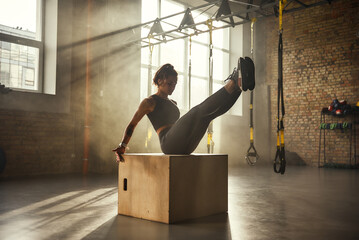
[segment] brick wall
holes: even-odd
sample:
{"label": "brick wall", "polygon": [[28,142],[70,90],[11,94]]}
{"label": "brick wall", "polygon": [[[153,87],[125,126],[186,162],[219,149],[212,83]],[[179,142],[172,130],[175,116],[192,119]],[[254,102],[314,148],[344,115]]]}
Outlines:
{"label": "brick wall", "polygon": [[45,113],[41,113],[21,111],[0,110],[0,146],[5,152],[7,160],[7,164],[4,171],[0,176],[19,176],[39,174],[60,173],[65,173],[74,172],[74,169],[82,169],[76,165],[74,152],[74,138],[73,121],[71,115],[67,114]]}
{"label": "brick wall", "polygon": [[[359,2],[355,0],[344,0],[288,14],[283,17],[283,42],[284,50],[283,54],[284,96],[286,109],[285,126],[285,141],[287,151],[296,152],[308,165],[317,165],[318,160],[320,112],[323,107],[327,107],[334,98],[347,100],[351,104],[355,104],[359,99],[359,39],[356,35],[359,30]],[[273,18],[266,20],[267,37],[266,44],[266,58],[267,62],[266,79],[271,88],[272,136],[276,135],[277,95],[277,71],[278,25],[278,18]],[[327,159],[334,163],[347,163],[349,158],[349,131],[342,133],[338,130],[330,132],[327,136]],[[327,116],[327,122],[336,122],[351,121],[350,118],[340,119]]]}

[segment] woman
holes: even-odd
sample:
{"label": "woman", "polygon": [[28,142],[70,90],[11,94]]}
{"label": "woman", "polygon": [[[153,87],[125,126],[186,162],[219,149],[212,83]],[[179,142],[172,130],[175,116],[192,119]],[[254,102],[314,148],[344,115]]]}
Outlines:
{"label": "woman", "polygon": [[[254,90],[254,66],[252,61],[248,58],[245,59],[241,58],[237,69],[235,68],[232,74],[228,77],[226,85],[203,102],[193,108],[179,119],[180,113],[175,101],[169,99],[168,96],[172,94],[175,89],[177,82],[177,73],[171,64],[164,64],[156,73],[153,80],[158,89],[157,93],[143,100],[126,129],[121,143],[114,151],[119,162],[121,154],[125,153],[127,145],[138,122],[142,119],[144,115],[148,116],[159,137],[162,151],[166,154],[190,154],[195,150],[212,120],[228,111],[233,105],[239,97],[242,91],[242,86],[246,86],[246,89]],[[238,69],[241,68],[242,78],[239,78]]]}

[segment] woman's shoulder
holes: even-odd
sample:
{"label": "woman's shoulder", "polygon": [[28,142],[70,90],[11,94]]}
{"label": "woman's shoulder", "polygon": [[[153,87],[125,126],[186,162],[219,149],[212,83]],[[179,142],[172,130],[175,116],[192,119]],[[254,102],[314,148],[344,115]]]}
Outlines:
{"label": "woman's shoulder", "polygon": [[153,111],[154,107],[156,106],[156,102],[154,98],[151,96],[148,97],[142,100],[141,105],[140,103],[140,108],[145,109],[152,111]]}
{"label": "woman's shoulder", "polygon": [[175,100],[171,99],[169,100],[174,103],[176,106],[177,104],[177,102]]}
{"label": "woman's shoulder", "polygon": [[143,100],[143,101],[148,103],[151,104],[155,104],[156,102],[156,95],[152,95],[148,97]]}

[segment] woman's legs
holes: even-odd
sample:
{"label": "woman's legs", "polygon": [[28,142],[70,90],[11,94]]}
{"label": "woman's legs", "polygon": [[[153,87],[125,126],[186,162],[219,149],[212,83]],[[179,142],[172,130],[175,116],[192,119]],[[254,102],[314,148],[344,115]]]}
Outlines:
{"label": "woman's legs", "polygon": [[230,80],[227,85],[206,99],[205,101],[193,108],[176,122],[169,130],[163,133],[161,131],[160,138],[162,151],[167,154],[190,154],[195,150],[206,131],[210,122],[217,117],[228,111],[234,104],[241,94],[241,91],[235,89],[233,83],[232,85]]}
{"label": "woman's legs", "polygon": [[[225,113],[233,106],[241,94],[241,91],[233,91],[222,103],[222,105],[221,105],[212,111],[213,109],[211,105],[212,102],[207,99],[198,106],[201,108],[203,118],[204,117],[206,117],[211,121],[217,117],[224,114]],[[218,91],[218,92],[224,90],[224,88],[223,88]]]}
{"label": "woman's legs", "polygon": [[190,154],[193,150],[191,151],[192,142],[196,139],[201,139],[205,131],[208,126],[207,122],[202,121],[202,124],[200,124],[201,120],[200,112],[198,106],[196,106],[178,120],[169,130],[165,130],[159,134],[160,138],[162,151],[166,154]]}

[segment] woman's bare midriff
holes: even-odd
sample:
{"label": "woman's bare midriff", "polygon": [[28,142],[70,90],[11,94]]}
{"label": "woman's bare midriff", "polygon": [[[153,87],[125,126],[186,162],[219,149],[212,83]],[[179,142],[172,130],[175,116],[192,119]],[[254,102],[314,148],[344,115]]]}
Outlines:
{"label": "woman's bare midriff", "polygon": [[165,129],[169,128],[170,127],[174,125],[172,124],[168,124],[170,125],[165,125],[161,127],[156,130],[156,131],[159,136],[160,132],[161,132]]}

